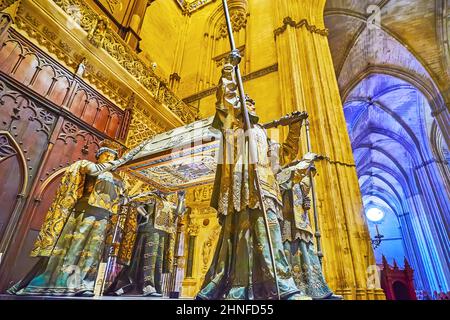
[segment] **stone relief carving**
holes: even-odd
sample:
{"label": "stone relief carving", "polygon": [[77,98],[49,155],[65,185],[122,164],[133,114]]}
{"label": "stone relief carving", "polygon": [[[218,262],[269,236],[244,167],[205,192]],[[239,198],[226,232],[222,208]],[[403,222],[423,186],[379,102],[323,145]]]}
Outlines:
{"label": "stone relief carving", "polygon": [[203,244],[202,249],[202,251],[203,273],[207,272],[209,265],[210,258],[213,251],[214,245],[215,245],[220,233],[221,229],[220,225],[217,225],[211,232],[206,240]]}

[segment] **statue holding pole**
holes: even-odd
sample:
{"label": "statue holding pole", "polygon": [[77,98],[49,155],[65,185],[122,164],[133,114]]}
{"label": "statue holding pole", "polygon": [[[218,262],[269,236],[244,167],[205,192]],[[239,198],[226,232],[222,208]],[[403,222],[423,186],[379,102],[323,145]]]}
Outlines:
{"label": "statue holding pole", "polygon": [[11,294],[21,295],[72,296],[94,296],[94,286],[100,264],[106,259],[111,260],[107,255],[106,240],[112,228],[112,218],[118,216],[127,196],[126,186],[121,176],[115,170],[132,159],[142,149],[142,145],[120,157],[118,151],[120,147],[116,142],[105,140],[96,153],[97,163],[86,160],[79,160],[67,168],[63,176],[55,198],[46,216],[44,223],[36,241],[31,256],[40,258],[30,272],[20,281],[7,291]]}
{"label": "statue holding pole", "polygon": [[[271,164],[270,143],[265,130],[259,123],[255,110],[255,102],[245,94],[239,69],[240,55],[234,43],[226,0],[222,0],[230,39],[231,53],[222,71],[222,75],[217,93],[216,112],[213,127],[222,131],[222,138],[219,158],[211,204],[218,211],[220,223],[222,227],[213,260],[201,290],[196,297],[200,300],[223,299],[302,299],[291,273],[291,269],[283,250],[279,221],[282,217],[282,197]],[[300,135],[300,123],[304,115],[298,111],[281,120],[279,125],[290,125],[290,132],[282,159],[287,157],[288,151],[298,150],[298,139]],[[290,153],[295,159],[296,151]]]}
{"label": "statue holding pole", "polygon": [[[277,177],[283,197],[283,220],[281,224],[282,233],[282,237],[285,253],[292,267],[293,276],[297,286],[301,291],[301,295],[306,295],[315,300],[331,299],[332,300],[342,300],[342,297],[333,294],[328,285],[323,274],[320,258],[320,242],[317,243],[317,252],[314,243],[314,235],[318,235],[317,213],[315,207],[315,197],[313,193],[313,178],[316,173],[314,162],[318,160],[323,160],[324,156],[319,156],[311,152],[307,152],[300,161],[296,161],[283,168],[283,170],[278,173]],[[312,206],[316,232],[314,232],[311,225],[309,212]]]}

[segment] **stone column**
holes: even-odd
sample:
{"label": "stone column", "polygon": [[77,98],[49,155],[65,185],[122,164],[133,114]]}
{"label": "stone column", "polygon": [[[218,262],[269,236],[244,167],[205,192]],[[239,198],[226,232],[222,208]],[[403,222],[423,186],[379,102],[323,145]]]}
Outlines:
{"label": "stone column", "polygon": [[[345,119],[327,37],[328,32],[324,25],[323,15],[325,0],[277,0],[276,17],[277,24],[274,34],[277,49],[281,94],[282,113],[287,113],[296,110],[306,110],[310,116],[312,149],[316,153],[327,155],[332,161],[317,163],[316,191],[318,199],[318,209],[324,257],[323,264],[326,278],[332,289],[346,299],[385,299],[382,288],[371,288],[367,270],[375,265],[375,260],[363,208],[362,199]],[[306,152],[306,144],[303,139],[301,151]]]}

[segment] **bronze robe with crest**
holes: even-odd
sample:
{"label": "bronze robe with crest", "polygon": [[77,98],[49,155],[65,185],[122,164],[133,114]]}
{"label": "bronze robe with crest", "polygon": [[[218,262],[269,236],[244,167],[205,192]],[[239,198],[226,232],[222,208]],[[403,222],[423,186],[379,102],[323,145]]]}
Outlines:
{"label": "bronze robe with crest", "polygon": [[309,195],[311,188],[311,177],[308,172],[309,167],[313,164],[316,155],[312,153],[307,153],[302,160],[296,165],[285,169],[279,173],[277,177],[282,191],[284,204],[283,208],[282,235],[285,253],[292,267],[294,279],[302,294],[310,297],[314,299],[329,299],[333,294],[327,284],[322,271],[322,267],[315,248],[314,241],[314,234],[311,226],[309,213],[310,201]]}
{"label": "bronze robe with crest", "polygon": [[163,294],[162,281],[163,274],[171,271],[173,263],[176,227],[176,207],[172,202],[155,195],[146,202],[145,209],[148,215],[146,217],[138,216],[137,237],[130,266],[124,268],[106,294],[117,295],[128,294],[132,295],[136,294],[145,296],[157,293]]}
{"label": "bronze robe with crest", "polygon": [[[104,248],[113,230],[113,218],[117,218],[120,207],[120,199],[125,193],[125,187],[121,177],[112,171],[123,163],[119,159],[106,163],[95,163],[85,160],[76,162],[67,169],[63,177],[55,198],[47,214],[31,255],[41,259],[24,279],[7,291],[12,294],[23,295],[92,295],[100,261],[106,260]],[[130,255],[126,250],[118,250],[125,256]],[[134,237],[125,237],[132,241]]]}
{"label": "bronze robe with crest", "polygon": [[[282,203],[281,193],[272,168],[271,158],[278,159],[279,155],[271,157],[271,143],[264,128],[256,124],[250,133],[250,138],[255,142],[256,148],[250,151],[257,155],[257,160],[253,164],[248,161],[249,150],[246,145],[234,71],[224,68],[217,95],[216,114],[213,126],[222,132],[220,152],[211,204],[218,211],[220,224],[222,228],[212,263],[207,273],[201,290],[196,299],[277,299],[277,294],[263,214],[258,201],[253,171],[255,165],[259,175],[272,241],[281,298],[286,299],[299,293],[292,276],[291,269],[283,250],[279,221],[282,217],[281,209]],[[297,150],[295,145],[288,144],[296,134],[298,139],[300,124],[292,126],[290,136],[281,153],[281,158],[285,157],[290,150]]]}

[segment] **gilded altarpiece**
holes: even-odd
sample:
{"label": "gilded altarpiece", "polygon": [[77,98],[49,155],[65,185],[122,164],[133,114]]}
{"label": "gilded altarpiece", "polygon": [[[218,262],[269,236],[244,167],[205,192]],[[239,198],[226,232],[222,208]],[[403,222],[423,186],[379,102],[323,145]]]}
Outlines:
{"label": "gilded altarpiece", "polygon": [[185,276],[182,285],[181,297],[194,297],[200,289],[207,271],[211,263],[221,228],[218,222],[216,210],[210,207],[210,202],[213,186],[210,184],[193,188],[187,190],[186,199],[186,204],[189,209],[188,215],[184,217],[186,228],[185,241],[184,272]]}

